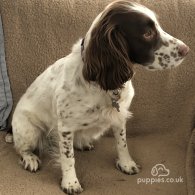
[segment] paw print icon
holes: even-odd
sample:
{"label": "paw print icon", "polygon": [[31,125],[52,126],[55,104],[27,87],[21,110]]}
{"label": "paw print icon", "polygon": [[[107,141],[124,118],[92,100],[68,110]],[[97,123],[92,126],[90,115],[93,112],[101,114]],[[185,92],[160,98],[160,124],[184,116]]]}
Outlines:
{"label": "paw print icon", "polygon": [[170,170],[165,167],[165,165],[161,164],[157,164],[152,168],[151,172],[152,176],[156,176],[161,177],[168,176],[170,174]]}

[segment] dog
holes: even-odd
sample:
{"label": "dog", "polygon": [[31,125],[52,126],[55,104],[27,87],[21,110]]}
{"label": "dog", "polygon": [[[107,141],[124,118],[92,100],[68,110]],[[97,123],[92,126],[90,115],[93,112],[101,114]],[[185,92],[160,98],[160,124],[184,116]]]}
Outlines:
{"label": "dog", "polygon": [[45,70],[30,86],[17,104],[12,121],[14,144],[16,150],[21,157],[21,162],[24,168],[32,172],[36,172],[40,165],[41,161],[33,151],[38,147],[41,137],[50,132],[55,132],[59,141],[60,160],[62,173],[61,187],[64,192],[70,194],[81,193],[83,189],[80,184],[76,175],[75,168],[74,148],[82,150],[93,150],[93,142],[103,135],[107,130],[111,128],[115,137],[118,156],[116,163],[116,167],[125,174],[135,174],[139,172],[140,168],[131,157],[129,153],[126,138],[126,121],[131,115],[129,108],[134,95],[134,90],[131,80],[134,74],[133,69],[135,63],[149,70],[160,70],[169,69],[179,66],[189,51],[189,47],[182,42],[163,31],[158,21],[154,12],[144,6],[123,0],[110,3],[95,19],[85,37],[81,39],[74,45],[70,54],[56,62]]}

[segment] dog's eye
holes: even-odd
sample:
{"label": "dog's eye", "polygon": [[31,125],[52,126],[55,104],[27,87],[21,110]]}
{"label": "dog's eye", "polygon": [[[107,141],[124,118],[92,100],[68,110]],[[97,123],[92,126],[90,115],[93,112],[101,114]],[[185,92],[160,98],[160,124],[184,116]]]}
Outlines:
{"label": "dog's eye", "polygon": [[148,31],[143,34],[143,37],[147,40],[151,40],[152,39],[154,35],[154,30],[153,32],[150,28]]}

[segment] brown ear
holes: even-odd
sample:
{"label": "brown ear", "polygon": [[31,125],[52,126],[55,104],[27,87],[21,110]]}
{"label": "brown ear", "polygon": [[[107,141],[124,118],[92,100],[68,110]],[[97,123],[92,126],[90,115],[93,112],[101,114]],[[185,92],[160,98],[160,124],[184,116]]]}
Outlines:
{"label": "brown ear", "polygon": [[133,74],[132,68],[132,64],[128,56],[128,48],[122,32],[114,25],[112,23],[108,18],[103,18],[94,28],[91,33],[90,41],[85,50],[84,57],[84,61],[83,74],[84,78],[88,81],[94,81],[98,83],[102,89],[107,90],[112,90],[122,88],[125,82],[132,78]]}

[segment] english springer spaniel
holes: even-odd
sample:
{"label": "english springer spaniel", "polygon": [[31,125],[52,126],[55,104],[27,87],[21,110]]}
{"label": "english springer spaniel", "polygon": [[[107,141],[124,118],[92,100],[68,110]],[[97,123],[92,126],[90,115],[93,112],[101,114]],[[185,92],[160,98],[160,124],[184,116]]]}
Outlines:
{"label": "english springer spaniel", "polygon": [[84,39],[80,40],[73,46],[72,51],[69,55],[59,60],[48,68],[34,81],[21,98],[15,110],[12,123],[15,148],[21,157],[21,162],[24,168],[32,172],[37,171],[41,162],[39,158],[34,152],[40,143],[42,139],[41,137],[51,132],[57,135],[59,142],[59,149],[62,174],[61,188],[65,192],[69,194],[79,193],[83,191],[76,175],[75,168],[74,148],[82,150],[89,150],[93,149],[93,141],[97,139],[105,133],[108,129],[112,128],[116,142],[118,157],[116,164],[117,168],[124,173],[129,174],[135,174],[139,172],[140,168],[129,155],[126,138],[126,121],[131,115],[129,108],[134,95],[134,91],[131,80],[133,76],[133,70],[134,64],[139,64],[149,70],[159,70],[168,69],[178,66],[187,54],[190,49],[183,42],[173,37],[162,30],[154,12],[141,5],[123,0],[109,4],[96,18],[92,24]]}

